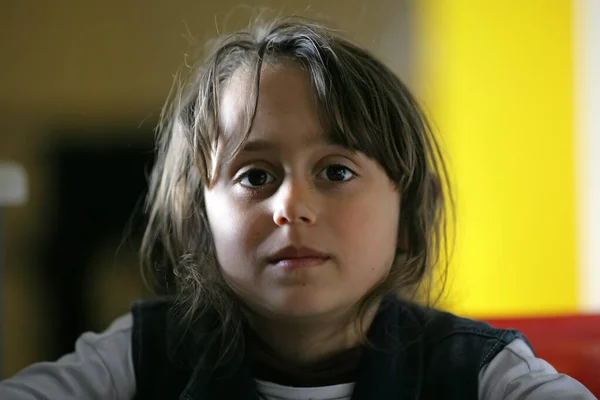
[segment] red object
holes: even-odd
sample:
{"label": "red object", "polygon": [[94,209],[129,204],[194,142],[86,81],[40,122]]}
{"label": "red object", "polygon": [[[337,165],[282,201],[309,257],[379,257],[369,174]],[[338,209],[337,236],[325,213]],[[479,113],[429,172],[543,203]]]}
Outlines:
{"label": "red object", "polygon": [[573,316],[543,317],[499,319],[490,319],[486,321],[498,328],[507,329],[517,329],[525,335],[533,347],[537,356],[552,364],[557,371],[571,376],[586,386],[596,397],[600,397],[600,315],[577,315]]}

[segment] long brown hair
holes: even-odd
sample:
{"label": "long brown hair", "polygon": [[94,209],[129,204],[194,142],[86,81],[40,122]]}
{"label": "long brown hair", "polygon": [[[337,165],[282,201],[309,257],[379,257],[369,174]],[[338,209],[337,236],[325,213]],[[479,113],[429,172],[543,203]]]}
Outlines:
{"label": "long brown hair", "polygon": [[213,150],[219,139],[219,100],[222,89],[235,72],[243,68],[255,83],[248,96],[246,115],[247,129],[232,155],[240,149],[249,134],[256,109],[262,65],[292,62],[307,71],[314,94],[320,108],[323,126],[333,142],[366,154],[381,165],[402,195],[398,235],[405,238],[406,248],[400,248],[387,279],[366,296],[357,308],[361,313],[384,294],[393,292],[412,300],[422,294],[426,303],[431,303],[433,266],[438,266],[438,288],[444,286],[448,258],[447,211],[452,209],[447,173],[439,145],[422,110],[408,89],[394,73],[369,53],[338,34],[315,22],[296,18],[282,18],[220,38],[212,50],[199,64],[190,66],[186,77],[179,76],[162,114],[158,132],[156,161],[150,179],[146,207],[148,223],[140,250],[146,278],[157,289],[175,294],[182,319],[190,323],[209,310],[219,316],[218,329],[212,331],[213,338],[228,349],[241,338],[242,315],[240,302],[225,283],[217,261],[203,202],[203,190],[210,185]]}

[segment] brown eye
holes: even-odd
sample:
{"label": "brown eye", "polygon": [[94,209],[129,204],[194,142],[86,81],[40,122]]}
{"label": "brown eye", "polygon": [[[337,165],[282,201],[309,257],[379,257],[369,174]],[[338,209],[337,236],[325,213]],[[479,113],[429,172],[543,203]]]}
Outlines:
{"label": "brown eye", "polygon": [[243,186],[250,187],[258,187],[270,183],[274,181],[274,177],[267,172],[263,170],[257,169],[250,169],[243,174],[240,182]]}
{"label": "brown eye", "polygon": [[320,173],[320,177],[328,180],[334,182],[342,182],[350,180],[356,176],[354,172],[347,167],[340,164],[333,164],[328,166]]}

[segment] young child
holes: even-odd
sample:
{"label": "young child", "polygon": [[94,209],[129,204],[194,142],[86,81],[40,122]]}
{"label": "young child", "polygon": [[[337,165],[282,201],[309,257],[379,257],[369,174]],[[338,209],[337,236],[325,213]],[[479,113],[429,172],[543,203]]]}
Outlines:
{"label": "young child", "polygon": [[224,38],[199,67],[192,66],[189,80],[181,80],[164,110],[147,204],[149,220],[142,248],[143,261],[152,272],[153,281],[169,295],[156,300],[140,302],[102,334],[86,333],[77,341],[75,351],[53,363],[36,364],[0,384],[0,399],[315,399],[594,399],[593,395],[574,379],[560,374],[535,355],[520,332],[499,330],[480,322],[464,319],[430,308],[432,273],[445,242],[448,188],[442,155],[420,108],[401,80],[371,55],[313,21],[284,19]]}

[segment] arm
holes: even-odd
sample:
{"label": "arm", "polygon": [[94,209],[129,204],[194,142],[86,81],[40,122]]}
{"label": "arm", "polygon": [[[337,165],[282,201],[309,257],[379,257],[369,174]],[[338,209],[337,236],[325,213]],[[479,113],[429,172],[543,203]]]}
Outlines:
{"label": "arm", "polygon": [[542,359],[536,358],[529,346],[523,340],[516,340],[507,346],[488,364],[481,369],[479,376],[479,393],[478,398],[482,400],[549,400],[553,399],[572,400],[587,400],[596,399],[581,383],[566,375],[560,374],[548,363]]}
{"label": "arm", "polygon": [[47,399],[51,400],[86,399],[103,399],[130,400],[135,395],[135,378],[131,352],[131,341],[132,319],[131,315],[127,315],[117,320],[102,334],[84,333],[76,342],[74,352],[66,355],[55,362],[44,362],[31,365],[12,377],[0,382],[0,399],[7,400],[30,400]]}

